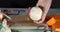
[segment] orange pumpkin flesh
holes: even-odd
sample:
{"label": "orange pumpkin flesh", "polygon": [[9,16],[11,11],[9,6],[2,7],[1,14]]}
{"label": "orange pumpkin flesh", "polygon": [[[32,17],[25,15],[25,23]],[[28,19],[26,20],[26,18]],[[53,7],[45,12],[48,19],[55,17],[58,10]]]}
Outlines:
{"label": "orange pumpkin flesh", "polygon": [[54,24],[55,22],[56,24],[56,21],[53,16],[51,19],[46,22],[46,24],[50,26]]}
{"label": "orange pumpkin flesh", "polygon": [[[59,31],[60,32],[60,15],[53,15],[51,16],[47,16],[46,18],[48,21],[45,23],[49,26],[51,26],[52,30]],[[54,17],[54,18],[53,19],[53,17]],[[49,20],[49,19],[50,19],[51,20]],[[55,22],[54,23],[54,21],[55,21]]]}

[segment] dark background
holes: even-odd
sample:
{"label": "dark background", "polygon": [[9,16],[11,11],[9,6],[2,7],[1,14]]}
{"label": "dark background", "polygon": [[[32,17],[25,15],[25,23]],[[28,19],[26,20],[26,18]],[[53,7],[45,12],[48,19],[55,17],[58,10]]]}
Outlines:
{"label": "dark background", "polygon": [[[38,0],[0,0],[0,8],[28,8],[30,5],[31,7],[35,6]],[[52,3],[51,8],[60,8],[60,0],[53,0]]]}

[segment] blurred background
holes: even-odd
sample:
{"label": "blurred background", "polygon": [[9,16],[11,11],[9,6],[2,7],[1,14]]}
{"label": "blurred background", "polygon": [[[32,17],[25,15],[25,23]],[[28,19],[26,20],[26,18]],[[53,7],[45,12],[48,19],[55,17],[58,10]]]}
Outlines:
{"label": "blurred background", "polygon": [[[12,18],[12,21],[9,23],[11,26],[12,29],[16,29],[22,32],[44,32],[45,31],[48,32],[48,31],[51,32],[51,31],[53,32],[52,30],[49,30],[47,31],[45,30],[45,26],[44,25],[39,25],[41,26],[39,31],[39,29],[37,29],[37,24],[33,23],[34,22],[28,19],[27,13],[28,14],[28,10],[27,10],[28,7],[32,7],[35,6],[38,0],[0,0],[0,10],[2,10],[2,12],[8,15]],[[58,17],[57,19],[59,19],[60,20],[60,18],[59,18],[60,16],[59,15],[60,15],[60,0],[52,0],[52,4],[50,10],[48,11],[47,16],[49,16],[48,19],[50,16],[53,15],[52,17],[55,17],[55,16]],[[54,16],[54,15],[56,15]],[[12,24],[12,23],[14,23]],[[58,16],[57,15],[58,15]],[[59,17],[58,17],[59,16]],[[47,22],[47,21],[46,21]],[[59,22],[60,23],[60,22]],[[60,27],[60,26],[59,26]],[[48,28],[48,27],[47,28]]]}
{"label": "blurred background", "polygon": [[[5,8],[28,8],[30,6],[31,7],[35,6],[38,0],[0,0],[0,7]],[[52,0],[52,3],[51,8],[60,8],[60,0]]]}

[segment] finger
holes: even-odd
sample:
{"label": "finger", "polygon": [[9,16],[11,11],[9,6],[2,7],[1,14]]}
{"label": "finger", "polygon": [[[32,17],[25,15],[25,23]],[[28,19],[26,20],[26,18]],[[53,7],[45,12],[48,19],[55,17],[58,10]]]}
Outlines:
{"label": "finger", "polygon": [[29,7],[28,10],[28,15],[30,13],[31,7]]}
{"label": "finger", "polygon": [[31,7],[28,7],[28,15],[27,20],[30,21],[30,19],[29,16],[30,18],[29,12],[30,14]]}
{"label": "finger", "polygon": [[34,21],[34,23],[39,24],[39,22],[38,21]]}
{"label": "finger", "polygon": [[34,23],[39,24],[43,23],[42,19],[41,21],[34,21]]}
{"label": "finger", "polygon": [[0,13],[0,20],[4,19],[3,18],[3,14]]}
{"label": "finger", "polygon": [[28,7],[28,13],[31,9],[31,7]]}

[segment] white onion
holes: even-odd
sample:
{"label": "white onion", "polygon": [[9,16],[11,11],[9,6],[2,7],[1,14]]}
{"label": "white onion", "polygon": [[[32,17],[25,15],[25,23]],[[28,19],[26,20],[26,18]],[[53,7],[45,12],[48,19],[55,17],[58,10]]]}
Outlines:
{"label": "white onion", "polygon": [[34,20],[40,20],[42,15],[42,9],[38,7],[35,7],[31,8],[30,14],[29,14],[31,19]]}

